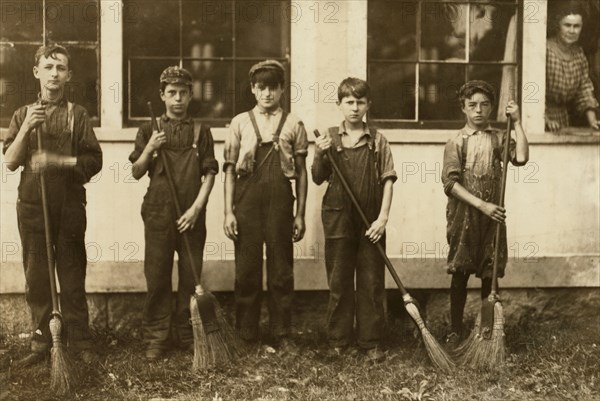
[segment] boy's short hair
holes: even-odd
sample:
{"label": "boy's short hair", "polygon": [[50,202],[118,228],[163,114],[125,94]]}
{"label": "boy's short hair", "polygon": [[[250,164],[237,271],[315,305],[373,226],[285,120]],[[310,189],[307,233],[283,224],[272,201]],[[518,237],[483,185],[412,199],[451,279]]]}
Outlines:
{"label": "boy's short hair", "polygon": [[275,60],[265,60],[252,66],[249,71],[249,78],[252,85],[259,83],[272,88],[279,86],[283,87],[285,83],[285,67],[279,62]]}
{"label": "boy's short hair", "polygon": [[458,92],[458,97],[461,108],[464,106],[464,101],[470,98],[477,93],[481,93],[488,97],[488,98],[494,106],[496,102],[496,92],[493,86],[485,81],[479,80],[471,80],[462,85]]}
{"label": "boy's short hair", "polygon": [[64,55],[67,59],[69,68],[71,64],[71,58],[70,54],[66,48],[60,45],[55,43],[56,44],[52,44],[44,46],[40,46],[37,50],[34,57],[34,66],[38,66],[39,62],[42,57],[51,58],[49,57],[56,59],[56,55],[60,54]]}
{"label": "boy's short hair", "polygon": [[160,80],[160,89],[163,93],[168,84],[178,84],[185,85],[189,87],[191,92],[192,86],[192,81],[193,81],[191,73],[187,70],[178,66],[169,66],[161,73]]}
{"label": "boy's short hair", "polygon": [[338,88],[338,101],[342,101],[344,97],[352,96],[358,99],[365,97],[370,101],[371,99],[371,89],[368,83],[361,79],[352,77],[348,77],[341,82]]}

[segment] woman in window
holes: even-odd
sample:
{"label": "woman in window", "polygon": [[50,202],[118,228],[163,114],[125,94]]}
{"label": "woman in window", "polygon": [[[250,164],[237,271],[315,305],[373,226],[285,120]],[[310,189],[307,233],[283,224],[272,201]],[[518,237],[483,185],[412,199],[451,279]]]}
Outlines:
{"label": "woman in window", "polygon": [[570,125],[569,109],[571,108],[577,113],[585,116],[590,127],[594,129],[600,129],[595,110],[599,105],[598,101],[594,95],[594,87],[590,78],[588,62],[580,45],[579,41],[583,25],[583,12],[575,3],[565,2],[557,11],[555,18],[555,26],[553,34],[547,41],[546,78],[546,107],[545,116],[546,126],[550,131],[555,131]]}

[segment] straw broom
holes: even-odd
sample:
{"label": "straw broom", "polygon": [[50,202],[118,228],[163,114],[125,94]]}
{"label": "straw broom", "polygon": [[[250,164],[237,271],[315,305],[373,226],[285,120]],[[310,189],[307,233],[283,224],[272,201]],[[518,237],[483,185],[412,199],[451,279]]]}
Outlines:
{"label": "straw broom", "polygon": [[[55,273],[55,263],[54,246],[52,242],[52,235],[47,192],[44,172],[41,170],[39,175],[44,223],[45,238],[52,307],[51,319],[49,323],[49,329],[52,337],[51,360],[51,388],[54,393],[58,395],[64,395],[68,393],[72,386],[74,379],[70,361],[65,353],[62,341],[62,316],[59,309],[59,305]],[[42,153],[42,141],[40,129],[36,129],[38,151]]]}
{"label": "straw broom", "polygon": [[[240,351],[233,329],[227,320],[225,315],[213,294],[205,290],[200,283],[200,275],[191,251],[191,245],[187,233],[182,234],[184,248],[190,262],[192,272],[195,282],[195,291],[190,300],[190,311],[194,342],[193,371],[203,370],[229,363],[239,355]],[[170,193],[177,216],[181,216],[182,212],[178,198],[174,180],[167,160],[163,152],[159,152],[167,177]],[[151,102],[147,102],[147,106],[151,117],[152,129],[158,132],[158,126]]]}
{"label": "straw broom", "polygon": [[[386,254],[380,242],[374,244],[377,248],[400,291],[403,299],[406,310],[420,330],[425,347],[431,361],[435,367],[450,374],[455,365],[428,329],[419,311],[416,301],[408,292],[402,283],[393,266]],[[329,160],[342,185],[367,228],[371,225],[348,184],[340,169],[331,153],[331,147],[328,151]],[[314,130],[315,137],[320,137],[319,130]]]}
{"label": "straw broom", "polygon": [[[504,362],[506,353],[503,308],[498,295],[498,284],[497,280],[500,244],[501,224],[497,222],[495,237],[491,292],[487,299],[482,301],[482,307],[478,317],[478,321],[471,335],[457,351],[461,352],[461,363],[472,368],[495,368]],[[510,139],[512,120],[509,114],[507,118],[507,129],[503,152],[503,168],[499,206],[504,207]]]}

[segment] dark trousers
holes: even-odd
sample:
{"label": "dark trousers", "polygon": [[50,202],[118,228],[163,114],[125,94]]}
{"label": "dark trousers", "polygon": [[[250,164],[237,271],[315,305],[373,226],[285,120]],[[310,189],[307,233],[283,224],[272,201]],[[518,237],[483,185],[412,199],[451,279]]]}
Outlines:
{"label": "dark trousers", "polygon": [[[452,276],[450,293],[451,309],[451,325],[452,331],[460,335],[462,334],[463,328],[463,319],[464,311],[467,295],[467,286],[470,274],[461,272],[454,272]],[[491,291],[491,286],[492,282],[491,278],[482,278],[481,296],[482,300],[488,297]]]}
{"label": "dark trousers", "polygon": [[[348,238],[326,239],[325,251],[327,272],[330,294],[327,315],[327,329],[329,342],[333,346],[345,346],[351,343],[355,317],[357,324],[357,344],[362,348],[368,349],[376,347],[379,343],[384,323],[384,280],[385,276],[384,263],[375,246],[361,233]],[[354,289],[355,273],[356,271],[356,294]],[[379,240],[385,245],[385,236]]]}
{"label": "dark trousers", "polygon": [[[294,199],[290,181],[281,174],[279,159],[272,156],[261,171],[254,176],[241,178],[238,182],[239,188],[243,188],[247,185],[242,198],[236,201],[235,212],[238,223],[238,240],[235,245],[235,288],[236,326],[242,338],[249,341],[256,340],[259,335],[259,321],[261,309],[263,273],[263,244],[266,244],[267,302],[271,335],[277,338],[290,334],[294,287],[293,266],[293,245],[292,240]],[[260,149],[258,160],[262,155],[265,149]]]}
{"label": "dark trousers", "polygon": [[[63,339],[67,339],[70,346],[81,349],[91,348],[91,336],[88,325],[88,310],[85,291],[86,266],[87,260],[84,239],[86,224],[86,212],[83,202],[67,200],[58,204],[50,204],[50,217],[56,264],[56,272],[60,289],[60,307],[63,320]],[[49,349],[51,341],[49,326],[52,309],[52,303],[44,227],[43,210],[41,204],[24,202],[19,199],[17,203],[18,226],[23,248],[23,261],[26,284],[25,297],[31,312],[34,331],[30,348],[36,352],[42,352]]]}
{"label": "dark trousers", "polygon": [[[184,246],[182,235],[177,232],[170,210],[169,205],[155,206],[144,205],[142,212],[145,225],[145,253],[144,270],[147,286],[147,292],[143,314],[143,338],[148,348],[166,349],[168,345],[170,330],[173,323],[179,343],[183,348],[193,343],[193,334],[190,319],[190,312],[189,305],[191,296],[194,292],[195,283],[191,268],[191,264]],[[187,232],[196,268],[201,270],[206,236],[205,215],[201,214],[193,230]],[[176,298],[175,313],[172,313],[172,279],[173,259],[175,250],[178,254],[178,275],[179,279]]]}

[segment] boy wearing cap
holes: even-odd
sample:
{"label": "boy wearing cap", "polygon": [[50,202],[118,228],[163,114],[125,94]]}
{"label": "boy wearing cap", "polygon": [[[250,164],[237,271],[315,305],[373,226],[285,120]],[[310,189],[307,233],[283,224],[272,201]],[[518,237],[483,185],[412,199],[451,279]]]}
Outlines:
{"label": "boy wearing cap", "polygon": [[[49,325],[52,308],[39,173],[44,172],[52,237],[51,241],[55,252],[56,271],[61,288],[60,301],[65,333],[70,346],[81,351],[82,360],[89,362],[95,359],[91,349],[91,335],[89,329],[85,285],[87,259],[84,239],[86,227],[86,192],[84,185],[102,168],[102,152],[94,133],[87,111],[82,106],[69,102],[64,95],[65,84],[71,79],[70,54],[64,47],[56,44],[40,47],[35,54],[33,73],[40,83],[41,91],[36,102],[18,109],[13,115],[3,147],[4,161],[11,172],[23,165],[18,191],[17,208],[18,227],[23,249],[23,262],[26,281],[25,296],[31,312],[34,329],[31,341],[31,354],[16,363],[25,366],[39,362],[47,355],[51,344]],[[43,150],[39,152],[37,135],[41,135]]]}
{"label": "boy wearing cap", "polygon": [[[445,146],[442,176],[444,191],[448,198],[447,211],[447,238],[449,246],[447,272],[452,275],[450,294],[451,333],[446,337],[451,346],[457,345],[463,333],[463,315],[467,294],[467,285],[470,275],[474,274],[482,280],[481,298],[485,299],[491,293],[494,252],[499,252],[498,277],[503,277],[507,259],[506,225],[505,227],[506,210],[498,205],[500,193],[502,169],[509,166],[501,166],[505,133],[491,127],[488,122],[496,100],[496,90],[486,81],[474,80],[466,83],[460,88],[458,95],[461,109],[466,118],[466,125]],[[515,127],[516,141],[511,139],[510,152],[510,162],[516,166],[522,166],[528,162],[528,142],[520,121],[519,106],[511,99],[506,108],[506,113],[511,115]],[[496,224],[501,224],[501,232],[500,249],[494,250],[494,241]]]}
{"label": "boy wearing cap", "polygon": [[[166,110],[159,120],[160,132],[153,132],[151,122],[144,123],[138,130],[134,150],[128,159],[133,163],[132,170],[133,176],[139,180],[147,172],[150,178],[150,183],[142,205],[141,212],[145,229],[145,249],[144,272],[147,284],[147,294],[143,314],[143,335],[146,346],[146,359],[156,360],[162,357],[167,347],[172,319],[181,348],[193,349],[193,334],[190,322],[189,297],[194,293],[195,284],[188,255],[183,249],[182,233],[186,232],[191,244],[195,265],[201,268],[206,237],[206,205],[214,183],[214,177],[218,170],[218,164],[214,156],[213,138],[208,126],[203,125],[194,130],[194,120],[186,113],[192,94],[192,76],[187,70],[174,66],[164,70],[160,77],[160,95],[165,105]],[[171,170],[183,216],[176,215],[162,158],[157,157],[158,151],[163,152]],[[178,252],[178,286],[174,316],[172,312],[172,286],[171,281],[174,251]]]}
{"label": "boy wearing cap", "polygon": [[[267,299],[271,334],[276,343],[285,348],[290,345],[292,300],[294,289],[293,264],[293,243],[302,239],[305,231],[304,219],[307,190],[307,175],[305,161],[308,145],[305,127],[299,118],[284,111],[279,104],[284,90],[284,67],[277,61],[267,60],[254,65],[249,72],[251,90],[255,97],[257,104],[252,110],[235,116],[230,125],[230,130],[225,142],[224,158],[225,182],[225,213],[224,230],[226,235],[235,242],[235,295],[236,327],[244,340],[251,342],[258,340],[262,292],[263,244],[266,244],[267,261],[266,265],[268,294]],[[296,211],[294,216],[294,195],[292,191],[290,180],[294,180],[297,200]]]}

